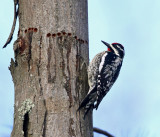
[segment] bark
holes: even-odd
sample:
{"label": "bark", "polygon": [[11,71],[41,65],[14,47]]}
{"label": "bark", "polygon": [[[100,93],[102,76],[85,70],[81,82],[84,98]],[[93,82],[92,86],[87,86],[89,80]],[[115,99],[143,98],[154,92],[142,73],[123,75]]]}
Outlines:
{"label": "bark", "polygon": [[14,137],[85,137],[93,137],[92,120],[92,116],[91,111],[84,121],[83,118],[84,111],[76,112],[76,111],[82,99],[86,94],[88,90],[87,72],[87,68],[89,60],[88,54],[88,21],[87,0],[19,0],[19,29],[18,38],[14,44],[15,60],[12,59],[10,69],[14,83],[15,93],[14,118],[14,127],[11,136]]}

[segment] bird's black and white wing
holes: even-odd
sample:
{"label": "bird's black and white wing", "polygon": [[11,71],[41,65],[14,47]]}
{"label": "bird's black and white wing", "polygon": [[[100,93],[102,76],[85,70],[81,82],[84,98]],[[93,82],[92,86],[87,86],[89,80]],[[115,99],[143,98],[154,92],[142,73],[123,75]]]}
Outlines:
{"label": "bird's black and white wing", "polygon": [[97,109],[104,96],[106,95],[116,80],[119,74],[119,70],[120,70],[122,64],[122,60],[119,57],[115,56],[112,54],[108,52],[106,56],[103,56],[105,61],[103,61],[103,57],[99,68],[98,80],[97,85],[97,96],[96,103],[94,107]]}

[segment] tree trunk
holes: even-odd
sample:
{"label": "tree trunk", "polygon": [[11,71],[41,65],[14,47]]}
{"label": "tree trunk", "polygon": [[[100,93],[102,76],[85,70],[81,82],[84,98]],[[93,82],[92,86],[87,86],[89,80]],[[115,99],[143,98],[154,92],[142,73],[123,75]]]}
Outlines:
{"label": "tree trunk", "polygon": [[93,137],[92,120],[92,116],[91,111],[84,121],[83,118],[84,111],[78,112],[76,111],[82,99],[86,94],[88,90],[87,72],[87,68],[89,60],[88,41],[88,21],[87,0],[19,0],[19,28],[18,39],[14,42],[15,62],[12,58],[10,69],[13,79],[15,90],[14,121],[14,127],[11,136],[14,137],[87,137]]}

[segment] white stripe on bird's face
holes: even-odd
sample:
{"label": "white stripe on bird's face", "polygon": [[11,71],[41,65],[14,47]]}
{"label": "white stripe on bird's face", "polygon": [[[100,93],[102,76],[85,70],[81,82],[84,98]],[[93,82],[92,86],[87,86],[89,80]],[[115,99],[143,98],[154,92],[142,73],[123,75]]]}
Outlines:
{"label": "white stripe on bird's face", "polygon": [[123,50],[118,44],[117,46],[122,52]]}
{"label": "white stripe on bird's face", "polygon": [[116,48],[111,44],[110,45],[111,47],[114,52],[117,56],[120,56]]}

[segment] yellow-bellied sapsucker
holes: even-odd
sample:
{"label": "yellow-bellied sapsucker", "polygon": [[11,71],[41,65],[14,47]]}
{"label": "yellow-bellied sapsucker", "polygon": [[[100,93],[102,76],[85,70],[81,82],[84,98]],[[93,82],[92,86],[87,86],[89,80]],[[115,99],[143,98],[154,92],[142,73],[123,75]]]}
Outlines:
{"label": "yellow-bellied sapsucker", "polygon": [[85,113],[84,118],[88,111],[90,110],[97,109],[104,96],[106,95],[116,80],[118,76],[122,65],[123,59],[125,52],[124,53],[124,48],[121,44],[117,43],[115,43],[109,44],[103,41],[102,41],[108,48],[108,50],[97,54],[93,59],[89,65],[88,69],[88,73],[89,91],[85,98],[84,99],[81,103],[78,109],[79,110],[84,107],[85,109]]}

